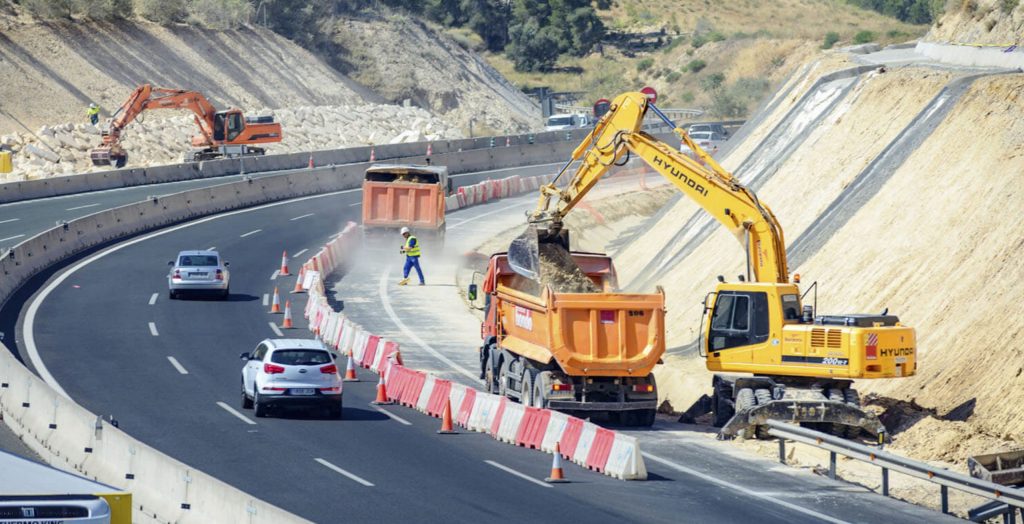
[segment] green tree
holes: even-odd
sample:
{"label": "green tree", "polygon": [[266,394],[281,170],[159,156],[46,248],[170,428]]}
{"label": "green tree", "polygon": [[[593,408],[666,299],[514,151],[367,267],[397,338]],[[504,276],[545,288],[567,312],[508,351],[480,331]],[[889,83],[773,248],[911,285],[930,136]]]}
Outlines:
{"label": "green tree", "polygon": [[854,44],[863,44],[868,43],[874,41],[875,37],[875,33],[871,31],[866,30],[862,30],[855,35],[853,41]]}
{"label": "green tree", "polygon": [[588,5],[583,7],[578,7],[568,14],[565,21],[567,30],[571,39],[572,45],[571,52],[578,56],[582,56],[590,52],[593,47],[605,35],[605,27],[593,8]]}
{"label": "green tree", "polygon": [[516,71],[546,71],[551,69],[559,56],[558,32],[549,27],[541,28],[539,22],[535,19],[528,19],[521,23],[510,26],[509,31],[509,43],[506,47],[506,54],[513,62]]}
{"label": "green tree", "polygon": [[714,91],[718,90],[723,86],[725,79],[725,74],[720,72],[709,75],[701,80],[700,84],[703,89],[707,91]]}
{"label": "green tree", "polygon": [[466,25],[481,37],[489,51],[499,51],[505,48],[509,39],[509,21],[511,14],[508,4],[501,0],[461,0],[460,9],[462,13],[467,13]]}
{"label": "green tree", "polygon": [[134,5],[136,14],[148,20],[164,25],[180,22],[184,22],[188,14],[188,0],[134,0]]}
{"label": "green tree", "polygon": [[251,18],[253,6],[246,0],[191,0],[188,7],[189,13],[189,20],[211,29],[235,29],[248,22]]}
{"label": "green tree", "polygon": [[822,47],[822,49],[830,49],[840,40],[840,35],[836,32],[829,32],[826,33]]}
{"label": "green tree", "polygon": [[467,19],[462,9],[462,0],[427,0],[424,3],[424,13],[429,19],[447,26],[461,26],[465,24]]}

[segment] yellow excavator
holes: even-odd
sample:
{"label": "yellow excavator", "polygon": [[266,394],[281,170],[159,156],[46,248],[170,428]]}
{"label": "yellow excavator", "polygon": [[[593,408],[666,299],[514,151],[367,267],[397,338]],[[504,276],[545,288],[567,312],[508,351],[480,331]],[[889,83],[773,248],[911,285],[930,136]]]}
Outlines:
{"label": "yellow excavator", "polygon": [[[914,328],[903,326],[895,315],[881,314],[815,315],[815,305],[803,304],[797,275],[790,281],[782,228],[770,209],[656,107],[651,92],[631,92],[619,95],[552,182],[542,187],[537,209],[529,215],[530,228],[512,242],[508,253],[511,268],[524,276],[535,279],[540,262],[537,256],[539,244],[552,243],[568,248],[568,231],[562,227],[563,219],[613,166],[624,164],[632,154],[642,159],[730,231],[745,248],[747,272],[732,283],[719,276],[716,289],[705,297],[698,347],[710,371],[745,375],[714,374],[711,409],[715,426],[721,427],[720,439],[740,435],[767,438],[766,420],[785,420],[850,438],[864,430],[883,439],[885,428],[874,414],[861,408],[858,392],[852,388],[852,379],[885,379],[907,377],[916,373],[916,344]],[[668,124],[704,165],[640,129],[649,110]],[[577,160],[580,164],[571,178],[559,188],[559,180]],[[686,278],[666,274],[665,278]]]}

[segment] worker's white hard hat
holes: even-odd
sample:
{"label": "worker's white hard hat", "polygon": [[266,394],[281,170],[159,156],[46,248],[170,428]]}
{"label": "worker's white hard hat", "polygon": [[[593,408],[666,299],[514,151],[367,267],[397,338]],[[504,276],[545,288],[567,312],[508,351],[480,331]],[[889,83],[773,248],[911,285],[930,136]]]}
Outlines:
{"label": "worker's white hard hat", "polygon": [[95,108],[98,107],[97,104],[93,103],[91,103],[89,107],[91,108]]}
{"label": "worker's white hard hat", "polygon": [[410,229],[407,227],[402,227],[400,231],[400,233],[404,235],[405,234],[410,233]]}

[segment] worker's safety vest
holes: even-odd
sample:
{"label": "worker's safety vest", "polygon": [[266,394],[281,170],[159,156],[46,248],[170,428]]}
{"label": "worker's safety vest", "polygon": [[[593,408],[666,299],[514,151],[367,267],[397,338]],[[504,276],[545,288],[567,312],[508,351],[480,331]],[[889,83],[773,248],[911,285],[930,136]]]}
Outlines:
{"label": "worker's safety vest", "polygon": [[[418,257],[421,253],[420,246],[415,236],[410,235],[406,242],[405,247],[407,256]],[[411,245],[415,241],[415,246]]]}
{"label": "worker's safety vest", "polygon": [[98,107],[94,108],[91,107],[87,109],[87,116],[91,116],[94,115],[99,114],[100,110]]}

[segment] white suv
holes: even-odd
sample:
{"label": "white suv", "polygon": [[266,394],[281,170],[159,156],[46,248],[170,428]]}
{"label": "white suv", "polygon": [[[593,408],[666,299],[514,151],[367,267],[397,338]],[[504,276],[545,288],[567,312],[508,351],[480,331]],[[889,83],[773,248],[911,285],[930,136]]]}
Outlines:
{"label": "white suv", "polygon": [[241,358],[247,361],[242,370],[242,408],[247,409],[254,408],[256,417],[265,417],[271,407],[302,406],[326,408],[331,418],[342,418],[343,382],[334,361],[335,357],[320,341],[309,339],[265,339],[250,353],[242,353]]}

